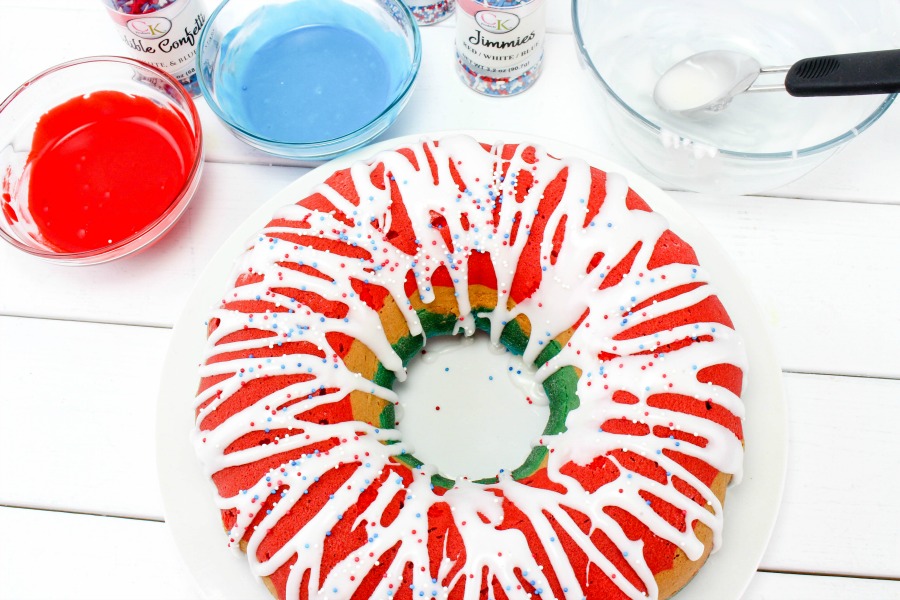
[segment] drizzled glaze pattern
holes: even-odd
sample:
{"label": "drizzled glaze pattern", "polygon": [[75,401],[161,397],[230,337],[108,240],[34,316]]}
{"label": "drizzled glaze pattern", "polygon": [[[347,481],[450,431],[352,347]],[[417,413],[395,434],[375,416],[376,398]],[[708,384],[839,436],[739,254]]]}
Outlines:
{"label": "drizzled glaze pattern", "polygon": [[[657,584],[640,540],[630,538],[620,516],[623,511],[659,537],[681,548],[692,561],[705,552],[692,524],[699,522],[712,529],[715,548],[720,542],[723,508],[696,464],[740,477],[742,455],[740,389],[705,374],[724,366],[745,371],[743,347],[724,311],[700,310],[718,301],[702,267],[660,259],[668,246],[683,244],[617,174],[604,174],[579,159],[557,159],[532,146],[484,146],[460,135],[380,154],[333,176],[312,194],[321,210],[292,204],[279,211],[236,265],[234,286],[213,313],[197,405],[196,450],[214,482],[231,543],[245,548],[254,574],[269,578],[286,598],[348,598],[364,589],[372,597],[592,597],[601,577],[628,598],[657,597]],[[562,349],[536,371],[539,382],[567,365],[579,369],[578,406],[568,414],[565,431],[536,441],[550,451],[538,476],[515,480],[507,470],[489,485],[460,480],[449,491],[432,486],[433,467],[411,469],[392,458],[409,451],[395,430],[356,421],[321,423],[307,416],[339,403],[356,389],[395,403],[397,395],[345,367],[335,333],[361,341],[401,380],[406,373],[370,300],[359,292],[359,282],[384,289],[402,310],[411,336],[423,331],[406,289],[412,279],[425,305],[434,299],[432,275],[447,266],[459,306],[458,329],[472,334],[476,316],[488,318],[495,343],[506,324],[524,314],[532,326],[523,358],[532,363],[551,339],[562,341]],[[489,254],[496,273],[497,309],[477,316],[469,304],[469,258],[475,251]],[[597,465],[603,463],[604,481],[589,486],[579,474]],[[280,381],[235,406],[241,388]],[[319,485],[329,489],[312,514],[300,515]],[[615,557],[598,549],[598,531],[619,550]],[[567,551],[575,543],[587,559],[577,563]],[[524,268],[535,272],[523,287],[516,273]],[[334,534],[351,546],[336,552]],[[253,475],[227,478],[242,468]],[[559,202],[547,211],[547,197]]]}

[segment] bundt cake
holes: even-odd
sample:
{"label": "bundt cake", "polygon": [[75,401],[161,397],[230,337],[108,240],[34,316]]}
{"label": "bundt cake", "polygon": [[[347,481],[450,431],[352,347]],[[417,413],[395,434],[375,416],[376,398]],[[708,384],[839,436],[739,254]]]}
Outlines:
{"label": "bundt cake", "polygon": [[[238,261],[220,306],[210,312],[192,442],[212,482],[229,543],[245,551],[251,567],[277,598],[668,598],[686,584],[720,542],[726,485],[741,472],[743,449],[741,388],[746,366],[743,345],[693,249],[617,174],[604,172],[577,158],[557,158],[531,144],[482,144],[464,135],[410,144],[332,173],[314,192],[277,212]],[[401,418],[393,385],[430,336],[471,335],[478,329],[523,358],[545,389],[551,413],[541,438],[523,462],[482,480],[451,479],[416,457],[395,428]]]}

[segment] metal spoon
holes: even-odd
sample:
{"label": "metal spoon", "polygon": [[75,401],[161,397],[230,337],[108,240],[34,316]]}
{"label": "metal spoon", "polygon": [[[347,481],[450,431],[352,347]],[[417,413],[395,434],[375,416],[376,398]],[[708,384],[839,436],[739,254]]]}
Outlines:
{"label": "metal spoon", "polygon": [[[794,96],[834,96],[893,93],[900,92],[900,49],[816,57],[802,59],[790,66],[762,67],[757,60],[739,52],[724,50],[705,51],[691,56],[677,63],[665,72],[655,86],[653,97],[656,104],[665,110],[685,116],[718,112],[726,108],[735,96],[746,92],[785,91]],[[760,74],[786,72],[785,81],[772,84],[756,83]]]}

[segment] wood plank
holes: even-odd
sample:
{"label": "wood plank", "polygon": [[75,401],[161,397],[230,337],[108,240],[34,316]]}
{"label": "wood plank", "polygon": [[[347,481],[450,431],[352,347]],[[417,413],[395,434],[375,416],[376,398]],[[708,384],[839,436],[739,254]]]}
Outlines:
{"label": "wood plank", "polygon": [[[64,598],[71,600],[154,600],[162,597],[171,600],[193,600],[201,598],[163,523],[0,507],[0,525],[17,543],[0,545],[0,571],[6,575],[0,579],[0,597],[21,600]],[[900,581],[761,572],[754,577],[744,596],[744,600],[843,600],[850,598],[900,599]],[[52,565],[52,576],[47,576],[46,565]]]}
{"label": "wood plank", "polygon": [[900,493],[900,446],[897,442],[896,424],[900,421],[900,381],[857,378],[788,375],[784,378],[789,417],[789,459],[783,502],[774,533],[761,566],[766,570],[867,576],[900,579],[900,552],[896,543],[900,536],[900,513],[897,509],[897,498]]}
{"label": "wood plank", "polygon": [[[454,30],[449,21],[442,26],[422,27],[423,61],[415,92],[400,118],[381,138],[417,133],[464,129],[515,130],[558,139],[605,155],[641,173],[648,174],[620,146],[609,131],[599,88],[581,67],[570,30],[567,3],[551,2],[555,6],[550,12],[544,73],[531,91],[518,97],[500,99],[481,96],[460,83],[454,71]],[[0,73],[0,96],[4,96],[33,75],[50,66],[76,57],[100,54],[122,54],[124,49],[98,4],[84,0],[74,3],[46,0],[36,3],[9,0],[0,6],[0,60],[5,67]],[[894,132],[900,124],[900,111],[893,110],[846,149],[830,159],[825,167],[771,194],[818,198],[833,198],[900,203],[893,176],[895,149]],[[299,163],[272,157],[249,147],[232,137],[200,99],[208,161],[295,165]],[[59,41],[53,44],[38,44],[32,34],[39,27],[43,38]],[[78,35],[72,35],[73,23],[77,23]]]}
{"label": "wood plank", "polygon": [[[0,9],[24,8],[31,9],[74,10],[97,11],[97,5],[96,0],[0,0]],[[547,30],[556,33],[572,33],[570,2],[555,2],[546,2]],[[207,17],[223,0],[203,0],[203,4],[207,9]],[[451,29],[455,28],[455,18],[451,17],[433,26],[436,28],[441,27]],[[423,25],[422,29],[431,29],[431,27]]]}
{"label": "wood plank", "polygon": [[158,487],[154,449],[156,445],[155,420],[159,375],[171,330],[30,319],[0,318],[0,401],[0,504],[103,514],[162,519],[162,506]]}
{"label": "wood plank", "polygon": [[[422,28],[423,53],[421,66],[415,89],[408,104],[395,123],[375,141],[401,136],[453,130],[526,131],[536,136],[559,140],[609,156],[637,171],[644,171],[640,165],[619,149],[605,134],[599,135],[603,122],[597,110],[596,91],[579,66],[572,35],[548,33],[543,74],[531,90],[518,96],[499,99],[474,92],[461,82],[455,70],[455,32],[451,27]],[[210,161],[261,164],[298,164],[294,161],[268,155],[248,147],[233,136],[215,117],[204,101],[199,104]]]}
{"label": "wood plank", "polygon": [[[19,341],[0,345],[0,397],[13,400],[0,403],[0,481],[16,483],[0,486],[0,503],[93,513],[162,518],[162,508],[156,488],[154,418],[157,383],[169,333],[162,329],[11,318],[0,318],[0,339]],[[895,511],[898,481],[887,474],[900,472],[900,445],[895,443],[895,424],[900,421],[900,381],[830,376],[786,375],[785,381],[790,419],[789,469],[781,514],[763,564],[767,570],[900,578],[895,540],[900,539],[900,512]],[[39,434],[29,425],[35,420],[35,406],[42,407]],[[89,396],[91,402],[78,404],[70,400]]]}
{"label": "wood plank", "polygon": [[40,72],[57,64],[82,57],[115,54],[124,55],[128,50],[117,36],[101,3],[36,1],[7,1],[0,5],[0,60],[3,68],[0,72],[0,97],[4,98],[17,87]]}
{"label": "wood plank", "polygon": [[198,275],[227,237],[262,203],[308,169],[217,164],[205,164],[203,178],[195,197],[180,220],[158,243],[139,254],[106,264],[80,268],[74,268],[42,262],[15,250],[6,244],[0,245],[0,270],[4,283],[0,297],[0,314],[164,326],[171,326],[184,305]]}
{"label": "wood plank", "polygon": [[865,599],[896,600],[900,599],[900,582],[891,580],[867,579],[759,572],[753,579],[744,596],[744,600],[832,600]]}
{"label": "wood plank", "polygon": [[0,598],[26,600],[61,598],[69,600],[160,600],[193,600],[201,597],[183,563],[164,523],[156,522],[0,507],[0,527],[13,543],[0,544]]}
{"label": "wood plank", "polygon": [[773,335],[775,346],[783,368],[792,371],[886,377],[900,376],[900,346],[894,342],[900,338],[900,280],[882,269],[887,265],[900,264],[900,248],[896,233],[900,228],[900,207],[754,197],[721,197],[677,193],[673,196],[691,211],[718,240],[740,270],[758,302]]}
{"label": "wood plank", "polygon": [[[897,208],[866,203],[900,204],[893,171],[899,115],[892,109],[881,123],[808,177],[759,199],[676,194],[722,242],[758,295],[786,370],[868,376],[864,378],[790,374],[784,377],[790,413],[791,457],[781,516],[762,564],[766,570],[752,581],[746,598],[900,598],[900,570],[896,542],[900,535],[900,515],[896,509],[900,455],[893,425],[900,420],[900,381],[869,377],[900,377],[900,351],[893,342],[900,334],[900,283],[884,270],[900,258],[894,235],[900,225]],[[154,462],[156,384],[169,334],[168,330],[0,316],[0,504],[161,519]],[[176,318],[195,278],[224,238],[262,201],[306,169],[267,167],[276,160],[235,141],[201,101],[209,160],[201,191],[183,221],[159,245],[139,256],[101,267],[73,270],[40,263],[0,247],[0,314],[168,326]],[[198,598],[161,523],[0,507],[0,526],[16,544],[0,547],[0,597],[135,598]],[[642,172],[609,135],[594,86],[578,68],[574,45],[564,25],[566,3],[552,2],[546,71],[533,90],[518,98],[501,100],[479,97],[456,81],[452,66],[452,23],[423,30],[425,57],[417,91],[398,122],[383,137],[445,129],[471,128],[523,130],[587,147]],[[0,97],[40,69],[73,57],[124,50],[95,0],[0,0]],[[783,199],[776,196],[852,201],[844,203]],[[840,575],[836,577],[788,574],[784,571]],[[55,44],[37,42],[35,30]],[[230,161],[258,166],[219,164]]]}
{"label": "wood plank", "polygon": [[[676,192],[675,198],[689,209],[722,245],[754,292],[772,332],[782,366],[789,371],[888,377],[900,377],[900,316],[896,308],[900,299],[900,280],[886,275],[880,265],[900,264],[900,246],[896,242],[896,232],[900,230],[900,206],[754,197],[718,197]],[[105,265],[74,269],[39,262],[4,245],[0,246],[0,274],[5,282],[0,297],[0,314],[171,326],[179,314],[198,275],[227,236],[259,205],[306,169],[210,163],[197,196],[183,218],[163,240],[142,254]]]}

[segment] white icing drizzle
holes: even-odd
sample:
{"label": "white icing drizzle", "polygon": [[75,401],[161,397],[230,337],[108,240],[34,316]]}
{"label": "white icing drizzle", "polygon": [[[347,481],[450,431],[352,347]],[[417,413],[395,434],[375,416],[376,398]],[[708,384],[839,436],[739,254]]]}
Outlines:
{"label": "white icing drizzle", "polygon": [[[297,556],[287,584],[287,598],[298,599],[304,572],[311,571],[307,592],[311,598],[348,598],[388,549],[398,548],[372,597],[391,598],[410,563],[414,597],[443,598],[462,580],[467,598],[478,598],[485,567],[488,587],[496,579],[510,598],[525,598],[516,570],[546,598],[556,596],[522,531],[496,527],[505,519],[501,497],[528,516],[566,599],[586,596],[553,527],[553,521],[581,546],[589,559],[631,598],[647,597],[592,542],[563,507],[582,513],[620,549],[652,599],[658,587],[642,554],[642,542],[630,540],[604,508],[619,507],[696,560],[704,550],[690,525],[697,520],[713,529],[715,549],[721,543],[722,507],[712,491],[669,454],[675,452],[698,458],[720,471],[740,477],[743,444],[729,429],[711,420],[647,404],[653,394],[672,393],[711,401],[740,418],[744,411],[739,397],[718,385],[697,381],[698,370],[723,363],[747,370],[741,341],[730,328],[718,323],[696,323],[620,341],[614,338],[631,327],[694,305],[716,294],[703,268],[676,263],[649,269],[650,254],[669,225],[659,214],[626,208],[627,183],[620,175],[607,174],[605,202],[586,227],[591,180],[589,165],[579,159],[556,159],[537,148],[533,165],[523,157],[526,146],[518,146],[503,177],[500,145],[488,151],[465,135],[412,145],[418,168],[399,152],[382,152],[369,163],[355,163],[350,170],[360,201],[357,207],[325,183],[316,189],[355,224],[351,228],[333,215],[292,205],[282,208],[275,217],[310,223],[311,230],[270,224],[237,263],[234,278],[252,272],[261,280],[232,288],[226,301],[263,299],[291,311],[250,314],[219,308],[210,315],[220,323],[207,340],[206,359],[232,352],[272,349],[282,342],[307,341],[324,351],[324,358],[306,354],[221,360],[201,367],[201,376],[223,379],[197,395],[198,418],[192,439],[207,474],[329,440],[340,441],[327,452],[307,454],[273,469],[249,488],[229,497],[215,496],[218,508],[237,511],[237,522],[228,535],[234,545],[244,537],[265,498],[280,489],[281,497],[248,537],[247,554],[254,573],[266,577]],[[396,394],[348,370],[326,339],[326,332],[342,332],[363,342],[400,380],[406,376],[401,360],[387,340],[377,314],[354,292],[351,277],[384,287],[401,308],[413,336],[423,329],[404,292],[405,274],[412,269],[423,302],[432,302],[431,274],[448,265],[461,312],[458,328],[471,335],[475,319],[469,302],[467,260],[473,249],[489,253],[497,274],[498,307],[487,315],[495,344],[505,324],[519,315],[527,316],[533,328],[523,358],[530,365],[549,342],[587,316],[559,353],[535,372],[540,382],[567,365],[582,370],[576,389],[581,405],[568,414],[564,433],[543,436],[540,442],[550,450],[546,476],[566,492],[536,488],[514,480],[507,469],[493,485],[461,481],[441,496],[431,488],[432,466],[412,470],[411,484],[391,472],[354,526],[364,527],[368,542],[337,563],[320,584],[324,541],[338,522],[405,449],[397,432],[357,422],[324,425],[296,420],[297,415],[361,390],[395,402]],[[267,533],[325,473],[347,463],[358,466],[317,515],[264,561],[256,554]],[[565,169],[568,175],[563,197],[547,223],[541,246],[542,281],[531,296],[508,308],[512,280],[546,188]],[[467,551],[463,565],[443,556],[434,580],[427,545],[429,507],[446,502]],[[230,416],[211,431],[198,426],[246,382],[266,375],[306,375],[309,380],[287,386]],[[400,189],[417,241],[418,253],[410,257],[384,238],[390,226],[391,184]],[[620,471],[616,479],[592,492],[562,471],[566,464],[586,465],[606,455]],[[621,435],[602,431],[601,426],[612,419],[687,432],[706,441],[705,445],[652,435]],[[280,288],[304,290],[349,307],[346,318],[326,317],[273,290]],[[372,259],[351,258],[279,239],[278,234],[299,234],[343,242],[370,253]],[[621,449],[655,460],[668,476],[665,484],[632,471],[609,453]],[[225,454],[231,444],[249,432],[282,429],[292,433],[273,443]],[[683,532],[660,516],[640,493],[650,493],[684,512],[687,528]],[[618,284],[599,290],[603,277],[641,242],[632,268]],[[271,331],[274,336],[238,342],[221,340],[246,327]],[[383,527],[381,513],[401,489],[407,494],[395,520]],[[686,284],[703,284],[632,313],[631,309],[658,295]],[[519,171],[531,172],[535,183],[521,203],[514,196]],[[448,248],[439,230],[431,227],[432,211],[444,216],[454,247]],[[672,483],[677,477],[701,493],[706,507],[680,493]],[[549,260],[553,233],[564,226],[563,245],[554,264]],[[278,261],[312,266],[331,280],[282,267]],[[614,390],[626,390],[638,399],[633,405],[611,401]],[[655,349],[700,336],[703,340],[654,356]],[[370,176],[377,165],[384,164],[385,190],[372,183]],[[449,169],[452,163],[467,188],[461,193]],[[604,255],[594,270],[587,268],[598,252]],[[427,153],[433,155],[438,176],[432,174]],[[491,222],[499,199],[499,225]],[[509,234],[517,222],[518,234],[511,244]]]}

